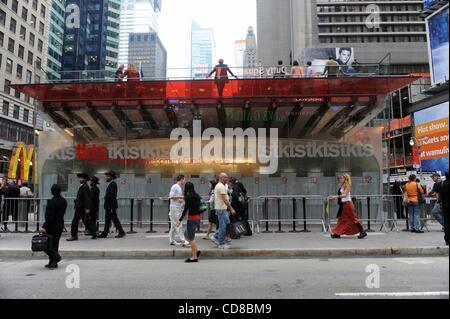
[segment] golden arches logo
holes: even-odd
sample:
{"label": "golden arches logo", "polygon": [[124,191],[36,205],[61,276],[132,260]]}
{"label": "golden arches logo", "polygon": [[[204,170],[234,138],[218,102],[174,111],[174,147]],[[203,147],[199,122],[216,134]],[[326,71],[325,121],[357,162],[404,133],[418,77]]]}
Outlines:
{"label": "golden arches logo", "polygon": [[26,145],[22,142],[17,142],[13,150],[11,159],[9,167],[8,176],[9,179],[17,179],[17,170],[20,162],[21,163],[20,168],[20,179],[24,181],[29,180],[29,174],[33,164],[33,159],[35,159],[35,149],[34,145]]}

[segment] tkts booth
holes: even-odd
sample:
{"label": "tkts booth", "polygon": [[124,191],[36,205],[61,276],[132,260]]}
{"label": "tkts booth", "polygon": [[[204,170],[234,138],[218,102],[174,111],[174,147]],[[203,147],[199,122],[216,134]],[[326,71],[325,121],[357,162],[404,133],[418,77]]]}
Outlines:
{"label": "tkts booth", "polygon": [[[418,79],[414,76],[355,76],[338,78],[285,79],[245,79],[228,81],[220,98],[215,82],[209,80],[179,81],[119,82],[98,81],[24,85],[13,85],[13,88],[40,101],[42,110],[55,124],[55,130],[41,133],[39,153],[40,197],[49,197],[52,183],[61,183],[67,196],[74,196],[78,188],[77,173],[85,171],[100,178],[101,192],[105,191],[104,172],[111,170],[118,172],[121,198],[142,200],[142,221],[149,221],[145,206],[148,199],[167,195],[176,175],[183,173],[194,183],[201,194],[208,195],[208,181],[222,171],[238,178],[245,184],[250,196],[305,195],[334,195],[338,187],[337,175],[347,171],[354,177],[354,194],[380,194],[382,190],[382,128],[367,126],[387,105],[389,93],[407,86]],[[322,202],[307,202],[308,215],[323,214]],[[293,208],[291,203],[281,202],[281,218],[291,217]],[[167,220],[166,208],[154,210],[155,219]],[[129,219],[128,209],[119,211],[125,221]],[[70,209],[67,218],[72,218]],[[378,206],[371,210],[376,213]]]}

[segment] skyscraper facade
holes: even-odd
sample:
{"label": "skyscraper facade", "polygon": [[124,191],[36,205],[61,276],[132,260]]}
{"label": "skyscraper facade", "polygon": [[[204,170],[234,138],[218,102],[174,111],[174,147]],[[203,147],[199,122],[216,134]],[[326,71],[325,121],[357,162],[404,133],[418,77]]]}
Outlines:
{"label": "skyscraper facade", "polygon": [[140,68],[143,76],[147,80],[165,80],[167,73],[167,52],[156,32],[145,32],[141,33],[130,33],[129,36],[128,56],[129,64],[133,64],[137,67]]}
{"label": "skyscraper facade", "polygon": [[33,144],[35,140],[35,132],[34,128],[38,128],[37,112],[32,98],[10,87],[11,84],[34,83],[40,82],[45,75],[44,71],[47,63],[48,42],[47,38],[51,11],[50,0],[32,0],[28,1],[10,0],[1,0],[0,5],[0,179],[6,179],[6,172],[13,148],[17,142],[23,142],[28,145]]}
{"label": "skyscraper facade", "polygon": [[63,46],[64,36],[65,14],[65,0],[52,0],[51,3],[50,22],[49,29],[48,48],[47,65],[47,78],[51,80],[56,80],[61,78],[62,62]]}
{"label": "skyscraper facade", "polygon": [[236,69],[235,75],[236,74],[238,76],[242,76],[243,74],[244,62],[244,54],[246,46],[246,40],[236,40],[234,45],[235,51],[235,60],[233,65]]}
{"label": "skyscraper facade", "polygon": [[158,32],[158,14],[161,10],[161,0],[122,0],[121,3],[120,30],[119,59],[119,64],[128,65],[128,50],[130,34],[133,33],[139,33]]}
{"label": "skyscraper facade", "polygon": [[78,77],[81,71],[104,71],[113,73],[117,67],[119,51],[120,9],[120,0],[66,0],[66,6],[73,5],[78,7],[80,11],[80,15],[79,26],[70,24],[65,25],[64,36],[63,57],[62,69],[65,78]]}
{"label": "skyscraper facade", "polygon": [[205,78],[209,71],[213,66],[213,60],[215,49],[215,45],[214,34],[213,29],[209,28],[203,28],[197,23],[193,21],[192,23],[191,36],[191,78]]}
{"label": "skyscraper facade", "polygon": [[393,73],[424,72],[428,70],[427,61],[426,31],[424,22],[420,16],[423,5],[422,1],[397,0],[387,1],[376,0],[372,1],[356,0],[349,1],[335,0],[257,0],[258,40],[258,55],[263,64],[272,65],[278,60],[289,61],[300,58],[303,48],[332,48],[349,47],[354,48],[356,57],[360,63],[378,63],[390,52]]}
{"label": "skyscraper facade", "polygon": [[256,36],[253,27],[249,27],[247,32],[246,41],[246,47],[244,53],[244,68],[250,68],[258,66],[257,45]]}

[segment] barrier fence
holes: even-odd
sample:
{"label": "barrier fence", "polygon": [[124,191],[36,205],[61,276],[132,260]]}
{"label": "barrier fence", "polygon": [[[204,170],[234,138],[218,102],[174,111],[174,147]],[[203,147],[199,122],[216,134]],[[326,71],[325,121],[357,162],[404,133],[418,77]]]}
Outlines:
{"label": "barrier fence", "polygon": [[[332,226],[336,224],[338,208],[337,202],[326,197],[313,195],[274,195],[272,196],[262,196],[250,198],[246,206],[245,214],[254,232],[272,233],[299,232],[310,232],[313,226],[320,226],[323,232],[331,232]],[[400,224],[405,225],[404,231],[410,231],[408,211],[402,202],[402,196],[390,195],[357,195],[353,197],[358,216],[369,232],[374,230],[375,226],[380,226],[379,231],[400,231]],[[165,197],[152,197],[150,198],[119,198],[117,214],[122,224],[129,227],[128,233],[136,233],[135,228],[146,229],[146,233],[157,233],[161,228],[170,230],[170,221],[168,216],[170,201]],[[0,231],[22,232],[23,233],[38,232],[44,221],[47,198],[4,198],[0,204]],[[427,203],[421,206],[422,217],[421,215],[422,229],[429,231],[427,222],[433,219],[431,213],[435,203],[434,199],[427,199]],[[66,226],[71,223],[74,213],[74,198],[69,198],[65,218]],[[98,225],[104,224],[105,216],[102,198],[97,218]],[[208,224],[208,213],[203,213],[202,227]],[[208,197],[203,197],[206,201]]]}

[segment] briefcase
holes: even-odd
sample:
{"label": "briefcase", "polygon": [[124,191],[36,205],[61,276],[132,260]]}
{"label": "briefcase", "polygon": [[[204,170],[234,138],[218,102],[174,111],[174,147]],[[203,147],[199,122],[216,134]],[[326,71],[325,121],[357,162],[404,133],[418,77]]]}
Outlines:
{"label": "briefcase", "polygon": [[42,252],[48,250],[52,247],[53,235],[43,234],[41,235],[37,235],[33,236],[31,248],[33,252]]}

